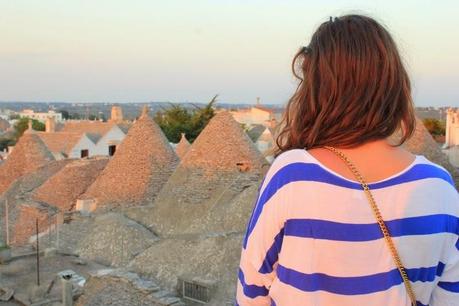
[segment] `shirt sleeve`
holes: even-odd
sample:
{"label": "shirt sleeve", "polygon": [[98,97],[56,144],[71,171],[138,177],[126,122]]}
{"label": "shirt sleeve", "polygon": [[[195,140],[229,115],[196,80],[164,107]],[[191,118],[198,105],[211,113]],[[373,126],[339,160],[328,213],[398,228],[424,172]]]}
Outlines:
{"label": "shirt sleeve", "polygon": [[284,184],[280,172],[274,170],[276,167],[274,162],[259,189],[257,198],[247,229],[242,248],[238,279],[236,301],[236,305],[244,306],[249,305],[273,305],[268,292],[275,277],[275,272],[284,234],[283,229],[286,213],[286,201]]}
{"label": "shirt sleeve", "polygon": [[433,292],[431,301],[429,306],[459,306],[459,239],[456,243],[452,248],[448,263],[446,263],[443,272],[437,285]]}
{"label": "shirt sleeve", "polygon": [[[444,263],[444,269],[441,275],[438,283],[432,293],[431,300],[429,304],[431,306],[459,306],[459,239],[454,239],[451,243],[449,248],[447,248],[447,253],[445,257],[448,261]],[[451,202],[454,203],[456,219],[459,220],[459,194],[454,189],[454,200]],[[456,234],[459,235],[459,221],[456,224]],[[450,184],[454,187],[454,182],[450,174]]]}

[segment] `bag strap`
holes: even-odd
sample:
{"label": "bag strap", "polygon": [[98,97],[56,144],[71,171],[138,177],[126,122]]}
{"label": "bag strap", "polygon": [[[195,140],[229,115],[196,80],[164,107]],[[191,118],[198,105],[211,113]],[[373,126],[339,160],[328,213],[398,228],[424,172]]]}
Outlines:
{"label": "bag strap", "polygon": [[415,294],[413,290],[405,269],[400,258],[399,254],[391,237],[388,229],[383,219],[379,209],[370,190],[368,185],[361,174],[357,169],[352,161],[345,155],[340,151],[333,147],[328,146],[324,146],[324,148],[330,151],[339,157],[347,166],[361,185],[365,193],[381,231],[383,234],[387,245],[403,280],[406,290],[410,298],[412,306],[416,306],[416,299]]}

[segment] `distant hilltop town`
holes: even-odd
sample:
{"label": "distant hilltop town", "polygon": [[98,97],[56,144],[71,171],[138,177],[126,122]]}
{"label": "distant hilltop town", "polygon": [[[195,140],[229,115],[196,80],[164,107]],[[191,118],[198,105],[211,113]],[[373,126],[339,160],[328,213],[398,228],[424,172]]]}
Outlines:
{"label": "distant hilltop town", "polygon": [[[139,105],[135,116],[126,119],[125,105],[105,105],[111,110],[90,121],[89,116],[76,118],[73,113],[61,108],[41,111],[26,108],[18,110],[5,109],[2,113],[5,128],[2,137],[17,137],[16,142],[9,145],[0,164],[0,299],[24,305],[50,305],[54,303],[70,305],[72,300],[77,306],[118,305],[160,306],[233,305],[242,242],[261,182],[274,157],[275,139],[283,111],[257,101],[254,105],[224,107],[214,104],[214,98],[209,104],[164,106],[158,109],[149,104]],[[413,136],[403,145],[410,152],[423,155],[446,168],[451,174],[457,187],[459,180],[459,170],[452,164],[459,141],[459,115],[453,110],[445,111],[446,127],[441,126],[443,110],[428,109],[417,111],[430,116],[436,111],[438,118],[424,117],[424,125],[420,117]],[[431,135],[444,130],[443,143]],[[390,139],[397,141],[396,134]]]}
{"label": "distant hilltop town", "polygon": [[[83,119],[79,112],[70,113],[64,109],[60,112],[53,109],[46,112],[39,112],[32,109],[25,109],[18,111],[3,109],[0,114],[0,118],[4,123],[2,131],[6,137],[20,118],[28,118],[43,123],[44,131],[35,131],[38,136],[45,144],[56,159],[69,158],[80,158],[96,156],[112,156],[116,151],[117,146],[121,143],[135,119],[125,119],[124,112],[124,106],[115,105],[111,107],[109,115],[98,118],[94,116],[90,119]],[[267,152],[272,146],[274,129],[281,118],[282,110],[263,106],[258,100],[256,105],[237,108],[232,106],[229,110],[231,114],[236,121],[243,124],[250,137],[262,152]],[[15,146],[9,146],[7,151],[2,154],[3,159],[7,159],[7,153],[13,150]],[[144,105],[152,112],[156,108]],[[226,108],[219,107],[217,111],[221,111]]]}
{"label": "distant hilltop town", "polygon": [[[122,104],[98,103],[46,103],[6,102],[0,105],[0,147],[2,159],[7,159],[8,150],[13,150],[12,131],[19,118],[28,118],[41,122],[43,130],[37,133],[56,158],[78,158],[96,156],[112,156],[137,117],[139,108],[147,106],[151,114],[154,114],[175,105],[170,103]],[[272,148],[274,135],[276,126],[281,120],[283,109],[273,105],[262,105],[258,97],[255,104],[216,104],[217,109],[229,111],[235,120],[243,125],[249,136],[263,153]],[[448,117],[448,128],[446,128],[447,116],[450,112],[448,107],[417,107],[416,112],[417,116],[424,121],[435,140],[441,145],[450,158],[453,164],[459,166],[459,157],[454,148],[459,142],[452,141],[455,128],[451,127],[459,124],[458,120],[454,121],[453,116]],[[181,103],[181,107],[192,109],[198,107],[204,107],[205,104]],[[170,139],[171,144],[175,146],[174,141]]]}

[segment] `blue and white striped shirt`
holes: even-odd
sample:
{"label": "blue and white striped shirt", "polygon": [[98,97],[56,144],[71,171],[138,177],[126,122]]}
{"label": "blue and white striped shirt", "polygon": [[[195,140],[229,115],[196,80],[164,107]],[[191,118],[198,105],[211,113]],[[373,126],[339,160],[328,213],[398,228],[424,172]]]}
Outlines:
{"label": "blue and white striped shirt", "polygon": [[[410,305],[409,297],[360,184],[344,177],[325,167],[305,150],[295,149],[283,153],[276,158],[259,189],[259,194],[248,227],[242,250],[237,292],[237,305],[267,305],[288,306],[295,305],[370,306]],[[418,305],[443,306],[459,305],[459,198],[450,174],[443,168],[418,155],[412,164],[404,170],[388,178],[369,185],[407,271],[418,301]]]}

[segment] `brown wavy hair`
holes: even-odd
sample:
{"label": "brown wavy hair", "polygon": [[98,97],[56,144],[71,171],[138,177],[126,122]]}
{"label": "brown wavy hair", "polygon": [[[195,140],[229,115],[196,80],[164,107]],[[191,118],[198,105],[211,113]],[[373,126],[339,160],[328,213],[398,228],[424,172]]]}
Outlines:
{"label": "brown wavy hair", "polygon": [[352,148],[370,141],[387,138],[396,132],[400,132],[400,141],[394,145],[401,145],[412,135],[416,123],[411,95],[410,81],[394,41],[388,31],[372,18],[360,15],[345,15],[322,23],[313,35],[308,46],[301,48],[294,58],[292,64],[293,75],[300,81],[297,88],[287,104],[276,141],[277,145],[276,155],[289,149],[300,148],[310,149],[327,145],[345,148]]}

